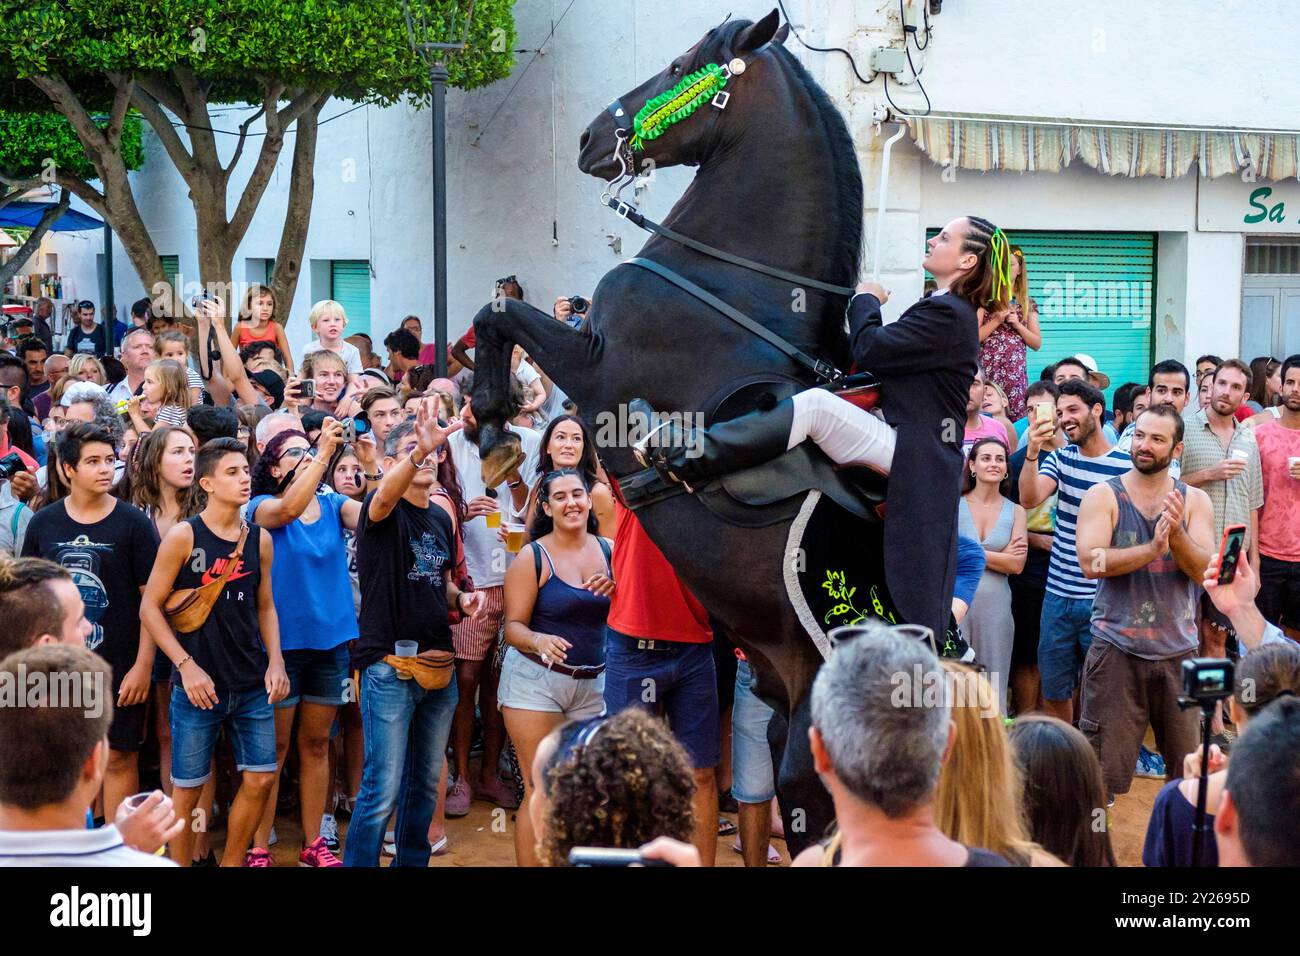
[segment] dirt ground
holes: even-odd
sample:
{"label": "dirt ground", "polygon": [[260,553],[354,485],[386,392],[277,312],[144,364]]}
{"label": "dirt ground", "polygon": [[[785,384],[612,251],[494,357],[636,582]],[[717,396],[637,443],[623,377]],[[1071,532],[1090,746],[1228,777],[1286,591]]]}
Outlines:
{"label": "dirt ground", "polygon": [[[447,853],[432,858],[430,867],[514,867],[514,810],[494,815],[495,806],[475,800],[467,817],[445,821],[449,842]],[[1129,793],[1118,798],[1111,812],[1112,842],[1120,866],[1141,866],[1141,851],[1152,804],[1162,781],[1136,777]],[[296,814],[278,814],[275,827],[279,842],[271,848],[274,866],[296,866],[301,843],[301,828]],[[742,866],[740,854],[732,850],[735,835],[720,838],[715,866]],[[782,855],[783,865],[788,865],[790,858],[784,841],[774,839],[773,844]],[[224,837],[224,829],[213,834],[218,854]],[[339,821],[341,840],[346,840],[346,818]],[[382,856],[381,865],[387,866],[392,858]],[[735,821],[735,815],[725,814],[728,819]]]}

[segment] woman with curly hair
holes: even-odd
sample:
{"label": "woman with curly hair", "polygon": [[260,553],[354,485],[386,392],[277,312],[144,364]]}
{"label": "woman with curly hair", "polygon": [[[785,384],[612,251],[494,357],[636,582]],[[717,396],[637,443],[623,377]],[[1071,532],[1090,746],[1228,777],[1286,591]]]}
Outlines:
{"label": "woman with curly hair", "polygon": [[569,851],[575,847],[639,848],[661,836],[688,842],[694,833],[693,797],[695,786],[691,761],[662,720],[634,707],[615,715],[567,723],[549,734],[538,747],[531,773],[539,785],[528,809],[538,839],[537,855],[544,866],[567,866]]}

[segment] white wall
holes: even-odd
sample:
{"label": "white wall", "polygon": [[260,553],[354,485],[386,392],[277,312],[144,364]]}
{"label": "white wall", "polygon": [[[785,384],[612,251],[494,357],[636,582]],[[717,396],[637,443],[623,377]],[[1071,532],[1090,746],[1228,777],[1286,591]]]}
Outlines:
{"label": "white wall", "polygon": [[[589,293],[602,273],[640,248],[644,235],[596,204],[603,184],[576,171],[578,135],[609,101],[660,69],[726,15],[757,18],[773,7],[769,1],[737,5],[735,0],[576,0],[539,56],[521,52],[512,76],[485,89],[448,92],[449,330],[453,337],[464,330],[500,275],[517,273],[531,301],[546,308],[557,294]],[[950,0],[936,19],[931,48],[913,56],[936,110],[1187,124],[1286,125],[1300,113],[1300,89],[1286,44],[1268,40],[1295,32],[1300,10],[1284,0],[1140,3],[1135,0]],[[892,316],[921,291],[920,256],[925,227],[973,210],[1013,228],[1137,229],[1188,236],[1185,262],[1161,264],[1160,277],[1182,275],[1185,288],[1160,287],[1161,306],[1180,330],[1188,356],[1222,344],[1239,310],[1240,238],[1195,234],[1195,179],[1110,178],[1078,164],[1057,175],[958,172],[956,183],[942,183],[939,168],[904,139],[893,150],[881,257],[884,282],[896,293],[887,310]],[[432,338],[430,113],[400,107],[364,107],[325,124],[319,134],[315,204],[301,281],[290,311],[289,337],[298,352],[309,336],[304,319],[312,300],[312,265],[337,257],[372,261],[372,331],[379,337],[409,312],[421,315]],[[841,106],[858,143],[866,200],[866,271],[873,261],[879,148],[872,112],[884,99],[881,83],[861,84],[842,55],[809,52],[792,36],[786,43]],[[797,31],[815,46],[848,46],[865,72],[871,46],[900,43],[897,0],[787,1]],[[198,278],[193,218],[182,184],[152,134],[146,133],[147,165],[133,177],[140,206],[162,254],[179,254],[184,277]],[[291,138],[235,263],[235,278],[242,281],[245,258],[274,258],[286,199]],[[567,0],[519,0],[515,7],[519,47],[536,49],[568,6]],[[646,213],[661,217],[690,179],[691,169],[665,169],[641,197]],[[74,262],[72,239],[62,239],[61,269],[76,275],[79,295],[96,288],[94,262]],[[143,294],[121,249],[116,250],[117,302],[124,304]],[[233,178],[231,208],[255,158],[254,139]],[[895,103],[920,110],[919,93],[890,81]],[[228,108],[216,118],[220,128],[234,130],[245,112]],[[331,102],[321,118],[341,115],[354,104]],[[228,156],[235,137],[218,137]]]}

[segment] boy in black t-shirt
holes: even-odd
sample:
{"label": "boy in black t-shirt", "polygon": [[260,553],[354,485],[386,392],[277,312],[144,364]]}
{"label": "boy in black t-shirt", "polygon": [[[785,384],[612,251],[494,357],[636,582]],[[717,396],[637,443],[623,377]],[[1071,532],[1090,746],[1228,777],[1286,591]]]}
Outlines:
{"label": "boy in black t-shirt", "polygon": [[[207,441],[195,459],[195,481],[208,496],[203,512],[174,526],[164,538],[141,604],[141,622],[173,664],[171,710],[173,798],[177,814],[188,819],[208,778],[217,734],[226,727],[243,780],[229,813],[221,866],[270,866],[269,853],[259,848],[244,856],[278,770],[273,704],[287,696],[289,685],[280,648],[278,619],[273,601],[271,571],[274,550],[270,536],[252,524],[237,556],[243,523],[239,509],[249,501],[250,483],[246,446],[231,437]],[[198,588],[218,580],[232,560],[238,562],[199,630],[177,637],[167,622],[162,608],[173,589]],[[172,844],[172,858],[182,866],[189,866],[196,832],[189,827]]]}
{"label": "boy in black t-shirt", "polygon": [[359,636],[352,653],[353,668],[361,672],[360,702],[367,733],[362,783],[351,818],[344,854],[344,866],[378,866],[386,822],[397,806],[395,866],[426,867],[431,853],[428,831],[436,805],[438,783],[458,695],[454,678],[438,689],[425,690],[416,679],[404,679],[385,658],[394,654],[396,641],[414,641],[419,657],[437,659],[452,677],[452,645],[447,608],[454,607],[470,618],[482,608],[482,593],[460,591],[451,578],[456,553],[454,508],[444,495],[434,496],[437,466],[446,452],[445,439],[464,424],[439,425],[431,398],[420,402],[415,422],[403,422],[390,431],[385,442],[385,475],[379,487],[365,497],[357,530],[357,562],[362,591]]}
{"label": "boy in black t-shirt", "polygon": [[63,567],[73,578],[86,608],[86,616],[93,626],[85,645],[105,659],[112,668],[117,707],[109,732],[109,761],[103,784],[104,819],[113,819],[119,803],[139,790],[138,754],[144,739],[146,708],[154,650],[152,642],[140,640],[139,602],[159,545],[153,527],[140,511],[110,495],[116,457],[111,435],[96,425],[74,421],[57,435],[58,462],[70,489],[68,496],[38,511],[32,518],[24,539],[23,555],[45,558]]}

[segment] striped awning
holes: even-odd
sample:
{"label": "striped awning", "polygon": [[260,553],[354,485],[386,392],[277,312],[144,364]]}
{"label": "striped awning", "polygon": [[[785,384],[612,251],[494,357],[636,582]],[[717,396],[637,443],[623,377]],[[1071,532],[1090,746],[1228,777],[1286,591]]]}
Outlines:
{"label": "striped awning", "polygon": [[911,133],[918,147],[939,165],[984,171],[993,170],[1058,172],[1077,158],[1108,175],[1176,177],[1189,173],[1194,164],[1204,178],[1235,174],[1251,166],[1257,179],[1276,181],[1296,177],[1300,169],[1300,135],[1290,133],[1126,128],[1122,126],[1052,125],[1023,120],[968,118],[907,117]]}

